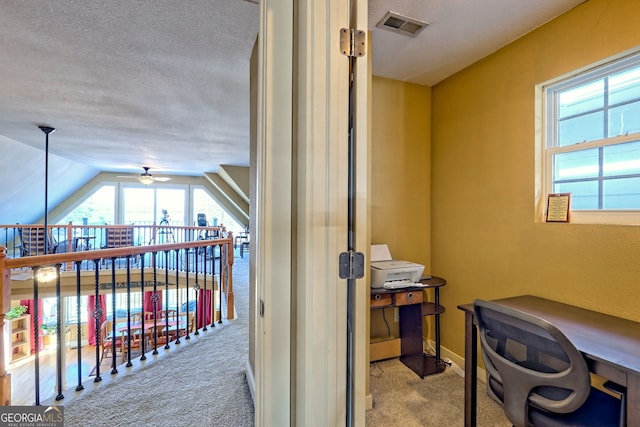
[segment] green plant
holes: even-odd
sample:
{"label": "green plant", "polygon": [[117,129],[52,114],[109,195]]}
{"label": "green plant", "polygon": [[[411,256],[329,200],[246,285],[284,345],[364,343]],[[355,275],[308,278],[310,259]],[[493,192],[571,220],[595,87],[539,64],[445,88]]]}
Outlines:
{"label": "green plant", "polygon": [[43,334],[48,335],[52,335],[56,334],[57,330],[57,329],[56,325],[46,325],[44,324],[40,326],[43,331]]}
{"label": "green plant", "polygon": [[27,310],[27,306],[22,305],[18,305],[20,306],[12,307],[6,314],[6,318],[11,319],[17,318],[18,317],[24,314]]}

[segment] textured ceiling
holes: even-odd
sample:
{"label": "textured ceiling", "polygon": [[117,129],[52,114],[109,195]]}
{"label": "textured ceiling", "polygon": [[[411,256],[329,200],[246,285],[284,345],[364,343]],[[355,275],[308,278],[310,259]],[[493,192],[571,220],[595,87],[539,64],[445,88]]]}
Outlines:
{"label": "textured ceiling", "polygon": [[258,32],[258,4],[235,0],[201,0],[175,1],[137,0],[81,1],[77,0],[15,1],[5,0],[0,7],[0,45],[2,57],[0,68],[3,83],[0,87],[0,134],[13,140],[36,147],[42,147],[43,138],[35,124],[47,124],[58,129],[52,136],[51,152],[102,171],[138,171],[143,164],[167,173],[190,174],[216,170],[218,164],[248,165],[249,56]]}
{"label": "textured ceiling", "polygon": [[[249,56],[258,33],[259,6],[256,0],[1,0],[0,7],[0,179],[3,183],[0,199],[19,202],[0,206],[0,223],[33,221],[41,216],[44,136],[36,125],[48,125],[57,128],[50,141],[50,207],[55,205],[101,171],[140,173],[142,165],[151,167],[151,173],[200,176],[207,172],[216,172],[220,164],[242,166],[249,165]],[[435,84],[583,1],[577,0],[373,0],[369,1],[369,25],[373,40],[370,50],[375,75],[422,84]],[[431,23],[414,39],[373,27],[390,10]]]}
{"label": "textured ceiling", "polygon": [[[233,0],[120,0],[98,1],[76,0],[4,0],[0,6],[0,76],[0,136],[35,147],[42,147],[42,138],[36,124],[46,124],[58,128],[52,139],[51,152],[69,160],[84,164],[96,170],[138,172],[143,164],[164,173],[201,175],[204,171],[215,172],[219,164],[248,165],[249,55],[258,32],[259,5],[251,1]],[[369,22],[372,35],[373,74],[420,84],[434,84],[581,2],[583,0],[371,0],[369,4]],[[410,38],[373,27],[389,9],[430,23],[418,37]]]}
{"label": "textured ceiling", "polygon": [[[372,32],[372,67],[375,75],[418,84],[433,85],[477,61],[581,3],[586,0],[391,0],[369,0],[369,28]],[[414,38],[374,27],[390,10],[430,24]]]}

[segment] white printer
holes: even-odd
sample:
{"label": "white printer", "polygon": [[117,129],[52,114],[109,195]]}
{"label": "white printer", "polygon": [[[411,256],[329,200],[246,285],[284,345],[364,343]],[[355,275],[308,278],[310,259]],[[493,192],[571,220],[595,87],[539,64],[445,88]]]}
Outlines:
{"label": "white printer", "polygon": [[419,281],[422,277],[425,266],[419,264],[407,261],[393,260],[386,244],[371,245],[371,261],[370,265],[371,277],[371,288],[386,288],[390,289],[413,286],[420,286]]}

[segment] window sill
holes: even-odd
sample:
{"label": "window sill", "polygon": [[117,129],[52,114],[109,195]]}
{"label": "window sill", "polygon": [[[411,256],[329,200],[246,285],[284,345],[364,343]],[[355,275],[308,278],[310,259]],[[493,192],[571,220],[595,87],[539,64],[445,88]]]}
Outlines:
{"label": "window sill", "polygon": [[607,211],[587,210],[581,210],[579,211],[571,211],[570,216],[570,222],[577,224],[591,224],[614,225],[625,225],[640,226],[640,211],[634,210],[625,210],[615,211],[611,210]]}

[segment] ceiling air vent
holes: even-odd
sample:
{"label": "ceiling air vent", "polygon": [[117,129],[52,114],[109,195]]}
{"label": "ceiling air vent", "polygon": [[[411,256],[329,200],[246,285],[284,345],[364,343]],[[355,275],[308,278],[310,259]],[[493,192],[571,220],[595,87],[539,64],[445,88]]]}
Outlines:
{"label": "ceiling air vent", "polygon": [[412,18],[400,14],[395,12],[389,11],[381,21],[375,26],[378,28],[384,29],[412,37],[417,36],[422,30],[428,26],[428,23]]}

